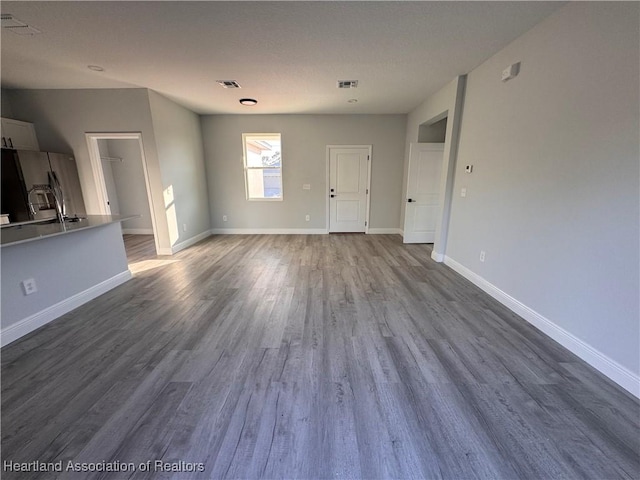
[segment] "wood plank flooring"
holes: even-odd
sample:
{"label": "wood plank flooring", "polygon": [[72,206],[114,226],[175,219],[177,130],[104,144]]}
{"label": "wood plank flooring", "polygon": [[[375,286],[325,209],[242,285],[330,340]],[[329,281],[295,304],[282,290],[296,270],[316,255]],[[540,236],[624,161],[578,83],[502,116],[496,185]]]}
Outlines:
{"label": "wood plank flooring", "polygon": [[[111,465],[131,463],[136,467],[129,472],[3,472],[2,479],[61,478],[253,478],[599,479],[640,478],[640,402],[445,266],[432,262],[428,245],[402,245],[399,235],[282,236],[213,236],[172,257],[154,257],[151,238],[127,237],[134,279],[2,349],[2,461],[7,462],[64,462]],[[181,470],[205,470],[174,472],[154,469],[156,459]],[[150,472],[138,466],[150,461]]]}

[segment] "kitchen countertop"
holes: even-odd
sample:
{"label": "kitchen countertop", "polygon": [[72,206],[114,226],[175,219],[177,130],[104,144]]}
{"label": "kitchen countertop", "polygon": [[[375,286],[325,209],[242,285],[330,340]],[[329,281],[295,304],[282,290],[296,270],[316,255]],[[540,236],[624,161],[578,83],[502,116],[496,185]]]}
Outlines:
{"label": "kitchen countertop", "polygon": [[51,223],[33,223],[13,226],[9,225],[4,225],[0,232],[0,247],[7,247],[28,242],[40,240],[54,236],[67,234],[98,227],[139,217],[141,215],[85,215],[80,221],[74,222],[67,221],[63,224],[57,222]]}

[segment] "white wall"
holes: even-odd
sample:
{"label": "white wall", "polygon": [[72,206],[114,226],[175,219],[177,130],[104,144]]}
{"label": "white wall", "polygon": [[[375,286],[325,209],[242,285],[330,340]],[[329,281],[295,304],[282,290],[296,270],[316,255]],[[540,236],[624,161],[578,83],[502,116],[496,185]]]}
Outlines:
{"label": "white wall", "polygon": [[[103,226],[21,244],[2,247],[1,273],[2,277],[1,310],[2,345],[15,339],[65,313],[130,278],[119,223]],[[32,277],[36,282],[38,291],[26,297],[22,291],[21,282]]]}
{"label": "white wall", "polygon": [[122,159],[122,161],[112,161],[108,162],[112,172],[118,203],[119,212],[123,214],[135,214],[141,216],[123,222],[123,233],[130,233],[153,234],[153,227],[150,212],[143,167],[138,140],[120,139],[104,140],[108,147],[109,156]]}
{"label": "white wall", "polygon": [[[399,225],[405,121],[405,115],[217,115],[201,117],[207,165],[209,194],[211,205],[211,224],[213,229],[269,229],[326,231],[326,146],[332,144],[350,144],[373,145],[372,154],[371,203],[370,228],[398,230]],[[280,202],[250,202],[246,200],[242,156],[242,133],[282,133],[284,201]],[[311,183],[311,190],[302,190],[303,183]],[[228,216],[227,223],[222,221],[223,214]],[[310,222],[305,221],[306,214],[310,214]]]}
{"label": "white wall", "polygon": [[[576,2],[570,3],[468,74],[455,179],[455,192],[466,186],[467,197],[454,196],[446,255],[458,269],[507,295],[532,311],[531,318],[617,381],[632,387],[640,371],[639,252],[639,112],[639,3],[606,3]],[[515,62],[522,62],[519,76],[505,84],[500,81],[501,70]],[[474,164],[473,175],[463,173],[464,164]],[[486,262],[479,262],[480,250],[486,250]]]}
{"label": "white wall", "polygon": [[203,147],[202,132],[198,115],[150,90],[148,94],[159,163],[161,169],[164,195],[164,204],[171,247],[174,251],[209,233],[210,229],[209,218],[210,218]]}

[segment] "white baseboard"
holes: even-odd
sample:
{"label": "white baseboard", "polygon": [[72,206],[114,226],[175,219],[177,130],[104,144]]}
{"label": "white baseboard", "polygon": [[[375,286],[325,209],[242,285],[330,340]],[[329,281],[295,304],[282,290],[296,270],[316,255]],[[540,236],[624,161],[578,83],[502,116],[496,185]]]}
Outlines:
{"label": "white baseboard", "polygon": [[40,311],[13,324],[5,328],[0,331],[0,346],[3,347],[27,334],[65,314],[131,279],[132,275],[130,271],[126,270],[104,281]]}
{"label": "white baseboard", "polygon": [[437,262],[440,263],[444,262],[446,257],[445,256],[444,254],[441,254],[434,251],[432,251],[431,256],[432,259]]}
{"label": "white baseboard", "polygon": [[220,229],[212,229],[211,234],[236,234],[240,235],[251,234],[258,234],[279,235],[284,234],[288,235],[305,234],[326,234],[328,233],[326,229],[274,229],[236,228],[224,228]]}
{"label": "white baseboard", "polygon": [[212,230],[207,230],[195,236],[180,243],[173,245],[169,254],[174,254],[197,243],[202,240],[208,237],[212,234]]}
{"label": "white baseboard", "polygon": [[123,226],[122,231],[123,234],[146,235],[153,235],[153,229],[139,228],[124,228]]}
{"label": "white baseboard", "polygon": [[369,228],[368,232],[366,233],[371,234],[401,234],[401,230],[397,228]]}
{"label": "white baseboard", "polygon": [[449,257],[445,256],[444,263],[461,275],[466,278],[511,310],[541,331],[556,341],[636,397],[640,398],[640,377],[617,362],[548,319],[503,291],[466,267]]}

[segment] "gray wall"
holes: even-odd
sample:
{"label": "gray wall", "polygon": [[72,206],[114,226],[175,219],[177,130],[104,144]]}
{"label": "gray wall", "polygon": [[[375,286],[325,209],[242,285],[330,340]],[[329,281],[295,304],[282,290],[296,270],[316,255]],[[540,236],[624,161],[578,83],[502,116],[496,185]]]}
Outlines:
{"label": "gray wall", "polygon": [[424,124],[419,127],[418,142],[425,143],[444,143],[446,139],[447,118],[446,117],[432,124]]}
{"label": "gray wall", "polygon": [[[639,4],[574,2],[564,7],[469,74],[463,114],[447,254],[451,258],[635,374],[640,371],[639,252],[639,36],[638,32]],[[511,63],[522,61],[519,77],[505,83],[500,81],[501,71]],[[474,164],[472,175],[463,173],[464,164]],[[486,250],[486,263],[479,262],[480,250]],[[467,198],[459,197],[459,189],[466,186]]]}
{"label": "gray wall", "polygon": [[198,115],[154,92],[149,90],[149,99],[158,157],[165,195],[164,200],[171,244],[174,249],[178,245],[200,234],[205,234],[210,230],[209,219],[209,202],[207,190],[202,135],[200,120]]}
{"label": "gray wall", "polygon": [[[301,229],[326,230],[326,165],[327,145],[351,144],[372,145],[372,163],[370,228],[398,229],[399,223],[406,116],[402,115],[216,115],[202,117],[202,124],[207,165],[209,196],[211,204],[211,224],[213,229]],[[246,200],[242,156],[242,133],[282,133],[284,201],[280,202],[250,202]],[[303,183],[311,183],[311,190],[302,190]],[[221,221],[223,214],[228,216],[228,222]],[[310,222],[305,221],[306,214],[310,215]]]}
{"label": "gray wall", "polygon": [[[17,245],[2,247],[1,326],[3,330],[12,325],[104,282],[128,271],[126,257],[121,239],[120,225],[116,223],[105,226],[89,229]],[[35,279],[39,291],[26,297],[22,291],[21,282],[30,278]]]}
{"label": "gray wall", "polygon": [[[45,150],[75,154],[88,213],[99,213],[99,199],[91,167],[85,133],[141,132],[149,177],[158,244],[162,253],[171,253],[179,243],[209,230],[202,143],[198,116],[154,92],[143,89],[89,89],[85,90],[10,90],[8,94],[14,112],[20,119],[34,123],[41,148]],[[165,204],[165,196],[170,186],[176,197],[172,203],[175,208]],[[182,231],[183,223],[187,223],[187,232]]]}
{"label": "gray wall", "polygon": [[2,117],[15,119],[11,102],[10,98],[6,89],[0,89],[1,96],[0,97],[0,114]]}
{"label": "gray wall", "polygon": [[151,219],[143,168],[138,141],[125,139],[105,140],[110,157],[122,158],[122,162],[109,162],[111,169],[117,195],[120,214],[136,214],[142,216],[123,222],[123,233],[153,233],[153,227]]}
{"label": "gray wall", "polygon": [[171,249],[163,197],[163,186],[156,146],[147,89],[88,89],[84,90],[10,90],[9,96],[15,114],[25,121],[34,122],[41,150],[75,154],[86,207],[89,214],[94,214],[100,212],[100,201],[91,166],[85,133],[141,132],[154,202],[154,211],[160,246],[167,251]]}
{"label": "gray wall", "polygon": [[[405,206],[410,149],[410,144],[422,140],[421,136],[430,126],[440,122],[446,117],[442,175],[440,181],[439,196],[438,200],[439,212],[436,224],[433,247],[431,256],[438,261],[443,261],[445,257],[445,251],[448,234],[451,199],[453,195],[453,182],[457,153],[460,123],[466,80],[466,74],[456,78],[422,103],[407,116],[406,140],[403,183],[402,190],[403,194],[402,201]],[[404,229],[405,213],[404,206],[401,212],[401,223]]]}

